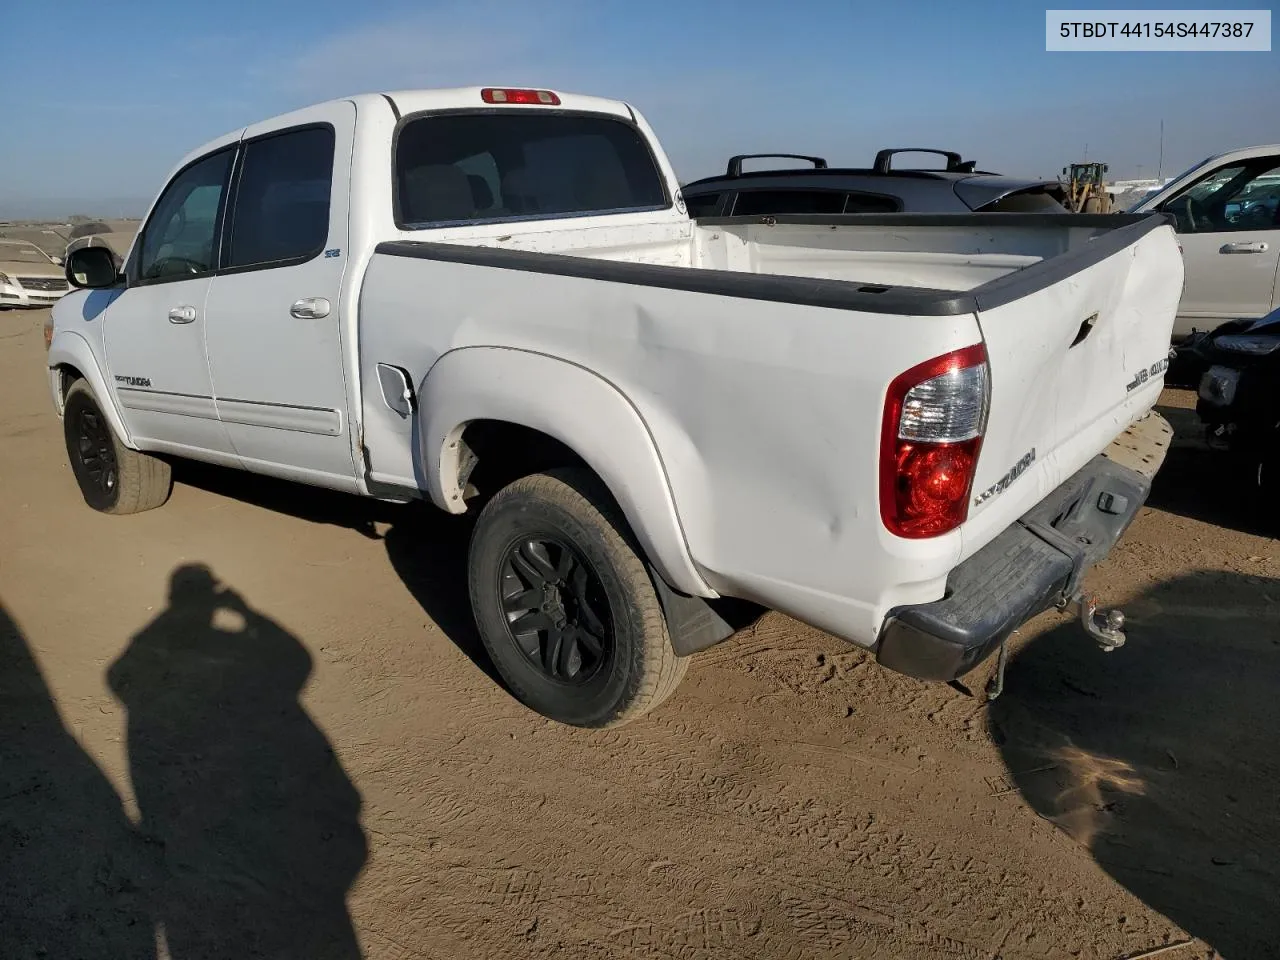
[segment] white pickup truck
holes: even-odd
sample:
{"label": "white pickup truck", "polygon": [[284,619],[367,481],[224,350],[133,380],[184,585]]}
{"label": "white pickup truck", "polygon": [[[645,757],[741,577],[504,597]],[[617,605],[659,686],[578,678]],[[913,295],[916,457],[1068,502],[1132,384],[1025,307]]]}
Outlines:
{"label": "white pickup truck", "polygon": [[584,727],[624,723],[665,700],[683,676],[689,656],[732,633],[718,598],[735,597],[785,612],[868,649],[886,666],[923,679],[952,680],[973,668],[1037,611],[1078,602],[1085,628],[1107,649],[1124,641],[1119,611],[1098,612],[1080,590],[1081,574],[1109,552],[1143,502],[1169,442],[1168,425],[1154,412],[1182,281],[1182,261],[1167,217],[990,214],[689,219],[670,166],[643,117],[626,103],[540,90],[476,88],[358,96],[315,106],[235,131],[192,152],[169,178],[123,263],[101,246],[73,251],[66,272],[78,290],[55,308],[49,333],[49,381],[75,475],[88,505],[113,514],[156,508],[170,493],[169,457],[187,457],[395,502],[423,498],[452,513],[477,510],[468,557],[471,607],[487,650],[514,695],[545,716]]}

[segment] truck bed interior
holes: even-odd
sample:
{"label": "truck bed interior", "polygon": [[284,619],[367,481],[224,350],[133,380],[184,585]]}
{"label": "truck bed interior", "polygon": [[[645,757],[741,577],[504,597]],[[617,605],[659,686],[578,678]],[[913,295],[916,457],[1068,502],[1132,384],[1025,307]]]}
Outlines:
{"label": "truck bed interior", "polygon": [[684,224],[658,223],[627,228],[568,226],[522,232],[505,223],[501,235],[433,233],[432,242],[383,244],[404,256],[407,247],[419,246],[418,255],[487,265],[749,296],[783,299],[804,290],[803,302],[895,312],[950,313],[975,310],[977,293],[986,294],[987,306],[1056,281],[1109,255],[1165,221],[1164,215],[1005,214],[787,216],[703,219]]}

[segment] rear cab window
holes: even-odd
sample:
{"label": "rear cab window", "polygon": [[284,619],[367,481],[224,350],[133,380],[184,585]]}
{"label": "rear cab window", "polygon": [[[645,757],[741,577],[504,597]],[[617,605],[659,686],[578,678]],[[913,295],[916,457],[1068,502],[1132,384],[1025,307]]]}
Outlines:
{"label": "rear cab window", "polygon": [[671,205],[665,182],[651,149],[638,129],[624,120],[603,115],[520,110],[485,113],[439,114],[406,118],[396,138],[394,150],[395,221],[401,229],[419,229],[448,224],[486,222],[513,219],[541,219],[661,210]]}

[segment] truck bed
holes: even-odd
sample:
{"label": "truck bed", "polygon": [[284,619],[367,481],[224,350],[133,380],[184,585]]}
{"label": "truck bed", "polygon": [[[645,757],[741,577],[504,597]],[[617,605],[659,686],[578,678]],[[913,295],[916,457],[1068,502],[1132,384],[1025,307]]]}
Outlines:
{"label": "truck bed", "polygon": [[[442,355],[473,347],[494,346],[564,360],[602,378],[626,397],[658,449],[690,552],[707,584],[720,592],[761,602],[869,646],[887,610],[897,604],[930,602],[942,596],[947,574],[1102,450],[1155,402],[1160,377],[1131,386],[1135,375],[1166,357],[1181,262],[1165,217],[977,214],[946,216],[791,217],[707,220],[656,228],[637,237],[631,227],[568,231],[435,233],[441,242],[394,241],[378,244],[361,292],[361,369],[370,478],[382,484],[422,486],[416,451],[434,440],[416,436],[376,398],[378,361],[416,357],[409,379],[419,385]],[[901,541],[880,524],[878,458],[885,393],[893,376],[939,354],[983,342],[992,369],[990,415],[974,482],[975,504],[962,528],[928,541]],[[868,544],[877,544],[877,564],[865,564]]]}
{"label": "truck bed", "polygon": [[[811,303],[888,313],[919,312],[930,314],[973,312],[981,300],[988,305],[1019,296],[1103,260],[1169,219],[1163,215],[977,214],[937,215],[783,215],[767,217],[704,218],[685,225],[619,228],[545,225],[545,229],[513,232],[511,226],[437,232],[421,251],[449,243],[463,247],[459,251],[434,250],[432,258],[610,280],[765,299],[788,300],[798,294]],[[484,251],[523,253],[530,257],[488,256]],[[798,279],[835,281],[832,285],[794,283]],[[1017,282],[993,283],[1017,273]],[[1030,269],[1051,259],[1051,268]],[[635,270],[636,265],[670,269]]]}

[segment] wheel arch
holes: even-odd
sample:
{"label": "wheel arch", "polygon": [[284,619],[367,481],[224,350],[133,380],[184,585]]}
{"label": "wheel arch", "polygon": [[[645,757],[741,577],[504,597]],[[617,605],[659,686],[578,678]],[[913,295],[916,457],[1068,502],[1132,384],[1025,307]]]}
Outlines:
{"label": "wheel arch", "polygon": [[[447,352],[436,361],[419,386],[419,448],[428,496],[438,506],[454,514],[467,511],[464,495],[473,454],[463,438],[474,423],[507,424],[541,435],[563,448],[600,478],[620,507],[650,561],[672,587],[692,596],[714,597],[718,594],[704,581],[691,556],[662,459],[653,436],[638,410],[614,384],[578,364],[532,351],[499,347],[464,347]],[[541,385],[539,390],[529,390],[531,382]]]}
{"label": "wheel arch", "polygon": [[61,416],[67,392],[75,379],[84,379],[92,390],[95,399],[123,444],[131,449],[138,449],[116,404],[114,396],[87,340],[75,332],[61,331],[56,334],[50,345],[47,363],[51,373],[58,377],[51,382],[56,408]]}

